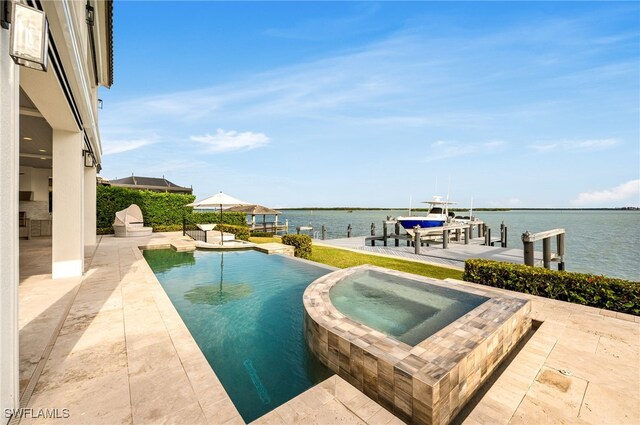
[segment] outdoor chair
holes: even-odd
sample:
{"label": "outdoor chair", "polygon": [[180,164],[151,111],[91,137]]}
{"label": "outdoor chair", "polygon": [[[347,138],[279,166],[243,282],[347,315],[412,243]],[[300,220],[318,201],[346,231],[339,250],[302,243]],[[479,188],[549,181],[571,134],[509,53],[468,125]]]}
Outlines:
{"label": "outdoor chair", "polygon": [[141,211],[138,205],[132,204],[126,209],[116,212],[115,220],[112,226],[116,237],[138,237],[151,235],[152,231],[152,227],[144,227],[143,216]]}

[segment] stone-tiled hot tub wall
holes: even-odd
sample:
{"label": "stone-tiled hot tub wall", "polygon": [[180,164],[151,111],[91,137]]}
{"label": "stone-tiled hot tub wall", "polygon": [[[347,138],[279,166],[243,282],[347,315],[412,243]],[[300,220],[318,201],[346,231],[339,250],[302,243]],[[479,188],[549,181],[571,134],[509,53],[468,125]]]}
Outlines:
{"label": "stone-tiled hot tub wall", "polygon": [[[366,265],[333,272],[320,278],[311,284],[304,293],[305,315],[305,335],[307,343],[316,356],[332,370],[405,422],[420,424],[446,424],[453,418],[519,340],[531,327],[529,301],[470,288],[464,286]],[[336,309],[329,299],[329,289],[347,275],[367,269],[472,293],[489,298],[486,302],[415,346],[410,346],[380,332],[351,320]]]}

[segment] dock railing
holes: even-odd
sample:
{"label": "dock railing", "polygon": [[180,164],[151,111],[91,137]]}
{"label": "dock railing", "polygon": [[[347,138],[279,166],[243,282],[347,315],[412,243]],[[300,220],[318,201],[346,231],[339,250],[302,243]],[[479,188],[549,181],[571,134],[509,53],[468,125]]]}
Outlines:
{"label": "dock railing", "polygon": [[[524,246],[524,264],[530,266],[534,266],[535,259],[534,261],[535,242],[542,241],[543,245],[543,267],[549,269],[551,264],[552,259],[558,260],[558,270],[565,270],[564,256],[565,250],[565,229],[559,228],[546,231],[535,233],[526,232],[522,234],[522,239]],[[556,242],[556,258],[554,258],[551,249],[551,239],[555,236]]]}
{"label": "dock railing", "polygon": [[[408,246],[415,246],[415,241],[419,240],[421,245],[439,243],[443,243],[443,248],[447,249],[450,241],[469,245],[474,238],[474,232],[477,228],[477,238],[481,238],[486,246],[494,246],[498,242],[502,248],[507,248],[507,227],[502,223],[500,227],[500,238],[491,238],[491,230],[483,221],[475,220],[469,223],[452,222],[439,227],[427,228],[420,229],[418,238],[414,229],[404,230],[398,221],[388,216],[387,219],[382,221],[382,235],[376,235],[376,224],[372,222],[370,228],[370,236],[365,236],[365,244],[371,243],[371,246],[375,246],[377,241],[382,241],[384,247],[388,246],[389,239],[393,239],[395,247],[399,247],[401,241],[405,241]],[[296,232],[309,234],[315,239],[325,240],[327,236],[327,226],[321,225],[321,230],[315,230],[310,226],[296,226]],[[346,230],[346,237],[351,239],[353,232],[352,224],[348,224]]]}
{"label": "dock railing", "polygon": [[288,233],[288,219],[284,223],[276,221],[262,222],[258,222],[254,223],[250,221],[247,224],[251,232],[255,232],[276,233],[281,232]]}

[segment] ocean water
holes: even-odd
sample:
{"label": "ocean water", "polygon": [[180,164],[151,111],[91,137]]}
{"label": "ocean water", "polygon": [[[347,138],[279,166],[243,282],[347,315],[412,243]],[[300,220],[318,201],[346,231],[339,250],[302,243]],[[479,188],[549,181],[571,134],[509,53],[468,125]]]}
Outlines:
{"label": "ocean water", "polygon": [[[522,248],[521,236],[525,231],[538,232],[563,227],[566,231],[565,263],[567,271],[572,271],[598,274],[631,280],[640,281],[640,211],[631,211],[520,210],[514,211],[479,212],[473,213],[488,224],[492,230],[492,236],[498,237],[502,221],[508,228],[508,247]],[[388,216],[406,215],[408,210],[355,210],[350,213],[346,211],[311,211],[283,210],[279,221],[289,220],[289,232],[295,232],[296,226],[311,226],[319,233],[322,225],[326,226],[328,239],[347,237],[347,225],[352,225],[352,236],[364,236],[370,234],[371,222],[376,224],[376,234],[382,234],[382,221]],[[536,243],[536,250],[542,250],[541,243]]]}
{"label": "ocean water", "polygon": [[313,281],[330,270],[277,255],[268,255],[254,251],[213,252],[209,251],[179,252],[171,250],[145,250],[143,254],[167,294],[243,418],[248,423],[279,406],[332,375],[330,371],[308,350],[304,337],[303,322],[304,307],[302,301],[303,291]]}

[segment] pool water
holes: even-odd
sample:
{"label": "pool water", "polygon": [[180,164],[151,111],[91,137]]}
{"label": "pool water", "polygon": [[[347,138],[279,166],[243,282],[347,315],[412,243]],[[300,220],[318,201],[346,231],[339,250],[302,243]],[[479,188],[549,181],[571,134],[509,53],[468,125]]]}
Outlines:
{"label": "pool water", "polygon": [[423,282],[369,270],[353,273],[334,285],[329,292],[331,303],[342,313],[354,320],[393,337],[412,346],[419,343],[485,302],[488,298]]}
{"label": "pool water", "polygon": [[247,423],[272,410],[332,375],[331,371],[319,362],[308,349],[304,339],[302,298],[305,288],[315,279],[330,272],[325,269],[279,255],[268,255],[254,251],[214,252],[209,251],[179,252],[171,250],[144,250],[144,256],[240,413]]}

